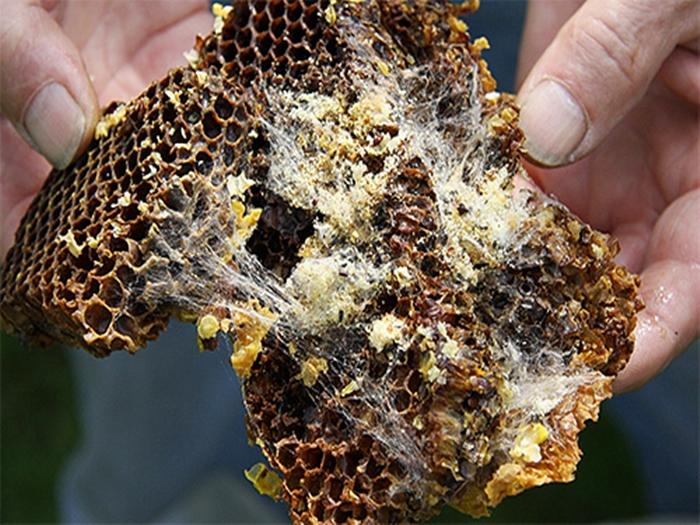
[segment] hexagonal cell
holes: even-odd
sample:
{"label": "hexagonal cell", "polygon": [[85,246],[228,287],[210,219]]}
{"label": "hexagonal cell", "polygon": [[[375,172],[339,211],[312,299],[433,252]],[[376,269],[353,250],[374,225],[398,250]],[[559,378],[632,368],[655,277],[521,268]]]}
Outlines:
{"label": "hexagonal cell", "polygon": [[102,334],[106,333],[112,321],[112,313],[101,303],[94,302],[88,306],[85,312],[85,322],[98,334]]}
{"label": "hexagonal cell", "polygon": [[268,14],[264,11],[257,13],[253,18],[253,26],[255,30],[258,34],[263,33],[267,31],[269,27],[270,21]]}

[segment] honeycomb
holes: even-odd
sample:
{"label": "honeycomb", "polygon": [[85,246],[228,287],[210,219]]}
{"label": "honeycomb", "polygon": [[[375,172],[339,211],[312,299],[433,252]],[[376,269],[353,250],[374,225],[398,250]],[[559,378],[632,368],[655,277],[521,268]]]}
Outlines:
{"label": "honeycomb", "polygon": [[190,64],[173,70],[132,101],[107,107],[87,151],[66,170],[52,172],[22,221],[0,277],[0,320],[5,328],[43,345],[56,341],[84,348],[100,358],[120,349],[134,352],[159,335],[173,316],[195,323],[200,349],[229,348],[232,366],[242,379],[250,440],[260,446],[273,470],[258,464],[245,474],[262,493],[287,501],[293,523],[423,522],[447,504],[479,517],[506,497],[542,483],[571,480],[580,455],[576,437],[587,420],[596,418],[600,402],[611,395],[611,383],[631,355],[636,312],[643,306],[637,296],[638,279],[614,263],[618,242],[586,225],[552,199],[531,188],[520,160],[522,137],[512,96],[499,93],[481,53],[487,42],[471,39],[461,16],[479,2],[456,5],[446,0],[236,0],[231,7],[214,6],[214,31],[185,54]]}

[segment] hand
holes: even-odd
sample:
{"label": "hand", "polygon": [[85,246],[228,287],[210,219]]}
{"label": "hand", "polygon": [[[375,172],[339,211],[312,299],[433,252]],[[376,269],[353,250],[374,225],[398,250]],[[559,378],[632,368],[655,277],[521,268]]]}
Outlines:
{"label": "hand", "polygon": [[[553,1],[533,0],[529,7],[520,59],[520,78],[530,71],[520,90],[521,120],[530,157],[537,165],[527,166],[532,177],[546,192],[554,194],[583,219],[600,230],[611,232],[622,244],[618,261],[642,276],[641,294],[647,306],[638,316],[635,350],[627,367],[617,378],[614,389],[619,392],[638,387],[659,372],[698,335],[700,328],[700,150],[698,110],[700,95],[700,4],[695,0],[623,0]],[[545,169],[541,166],[559,166],[574,163],[557,169]]]}
{"label": "hand", "polygon": [[129,100],[173,66],[186,63],[182,53],[193,45],[195,34],[209,32],[213,21],[205,0],[148,1],[140,2],[117,0],[89,1],[53,0],[3,0],[3,15],[0,19],[0,182],[0,260],[11,245],[14,233],[24,212],[43,183],[51,168],[44,158],[58,168],[66,167],[89,143],[99,116],[99,104],[104,106],[113,100]]}

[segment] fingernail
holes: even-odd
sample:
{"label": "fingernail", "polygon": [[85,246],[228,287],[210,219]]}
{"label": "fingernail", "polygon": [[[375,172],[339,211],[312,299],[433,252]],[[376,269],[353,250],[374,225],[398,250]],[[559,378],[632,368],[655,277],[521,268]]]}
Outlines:
{"label": "fingernail", "polygon": [[80,107],[64,86],[55,82],[51,82],[40,89],[31,102],[25,113],[23,126],[34,147],[56,167],[60,169],[65,168],[73,158],[81,142],[85,129],[86,119]]}
{"label": "fingernail", "polygon": [[525,147],[532,159],[546,165],[555,166],[576,160],[572,156],[583,139],[586,133],[587,125],[584,112],[569,91],[559,82],[547,79],[540,82],[530,93],[526,94],[521,106],[520,119],[520,126],[525,136]]}

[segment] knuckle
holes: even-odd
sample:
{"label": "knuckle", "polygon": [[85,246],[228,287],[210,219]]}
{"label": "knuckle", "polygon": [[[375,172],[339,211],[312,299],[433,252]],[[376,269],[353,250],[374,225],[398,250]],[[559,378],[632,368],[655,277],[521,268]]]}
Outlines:
{"label": "knuckle", "polygon": [[581,20],[576,20],[572,27],[572,37],[574,45],[598,63],[598,69],[602,69],[606,75],[613,74],[620,77],[630,84],[635,84],[639,76],[637,65],[639,49],[638,40],[630,31],[621,24],[617,24],[612,20],[608,20],[605,15],[596,14]]}

